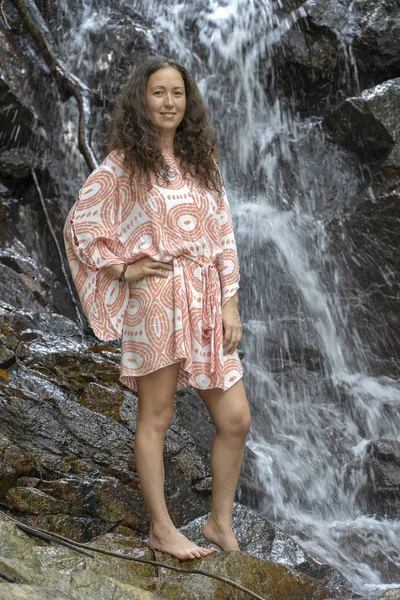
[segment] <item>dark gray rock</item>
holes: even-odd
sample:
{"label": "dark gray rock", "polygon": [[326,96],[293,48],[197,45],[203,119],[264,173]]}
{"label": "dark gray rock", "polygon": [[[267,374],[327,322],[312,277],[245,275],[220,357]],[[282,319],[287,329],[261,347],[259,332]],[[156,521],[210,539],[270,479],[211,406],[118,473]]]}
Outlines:
{"label": "dark gray rock", "polygon": [[11,91],[10,87],[4,80],[0,78],[0,104],[2,107],[0,114],[0,129],[1,133],[0,142],[0,148],[4,149],[19,148],[24,148],[32,152],[27,155],[31,160],[36,156],[42,156],[46,149],[48,144],[48,136],[38,116],[32,108],[22,104],[19,98]]}
{"label": "dark gray rock", "polygon": [[369,443],[365,449],[364,468],[367,475],[367,481],[361,493],[367,506],[370,511],[383,517],[400,518],[400,441],[380,439]]}
{"label": "dark gray rock", "polygon": [[[399,377],[398,348],[397,340],[400,334],[400,323],[397,298],[400,287],[400,265],[398,253],[400,242],[400,144],[400,129],[398,116],[400,112],[400,79],[393,79],[366,90],[358,96],[347,99],[334,111],[325,118],[324,127],[333,141],[344,146],[359,157],[360,167],[369,170],[370,184],[361,189],[349,204],[343,219],[335,216],[330,226],[332,251],[338,258],[346,285],[347,295],[356,295],[359,300],[349,313],[349,325],[358,330],[361,338],[367,347],[371,371],[378,375],[390,374],[394,377]],[[351,256],[356,250],[356,256],[350,259],[344,257]]]}
{"label": "dark gray rock", "polygon": [[[63,317],[8,310],[3,303],[0,332],[6,344],[4,359],[8,361],[8,379],[0,378],[0,395],[1,413],[0,430],[2,449],[0,500],[10,509],[22,514],[26,522],[71,535],[78,540],[87,540],[117,523],[139,533],[148,531],[148,517],[136,474],[133,450],[137,401],[136,395],[119,384],[119,348],[112,346],[106,352],[97,351],[90,338],[83,339],[76,326]],[[193,413],[206,410],[201,399],[192,392],[180,394],[172,425],[167,433],[165,447],[166,493],[168,508],[175,523],[179,526],[204,513],[209,508],[210,486],[207,439],[213,434],[206,430],[211,421],[206,419],[203,428],[204,438],[200,444],[191,435],[191,429],[200,438],[200,433],[193,422]]]}
{"label": "dark gray rock", "polygon": [[[308,554],[293,540],[280,529],[256,512],[235,501],[233,512],[232,528],[237,538],[241,551],[263,559],[282,564],[291,569],[295,569],[315,578],[328,587],[341,586],[348,586],[348,582],[336,571],[328,565],[322,563]],[[206,547],[213,547],[202,535],[202,526],[208,519],[208,514],[200,517],[180,528],[181,532],[197,544]]]}
{"label": "dark gray rock", "polygon": [[23,150],[17,149],[3,150],[0,154],[0,176],[4,181],[14,183],[20,183],[22,180],[31,178],[31,169],[41,172],[44,168],[44,164],[33,150],[24,148]]}
{"label": "dark gray rock", "polygon": [[400,112],[400,78],[385,82],[371,89],[366,90],[357,97],[347,99],[333,112],[325,118],[324,123],[326,128],[330,133],[335,142],[353,151],[373,167],[394,168],[400,169],[400,128],[398,116]]}
{"label": "dark gray rock", "polygon": [[[400,55],[400,6],[397,1],[391,3],[384,0],[338,0],[334,2],[327,2],[323,0],[308,0],[301,5],[302,16],[287,33],[280,52],[282,67],[290,72],[294,80],[290,81],[292,94],[294,92],[300,105],[306,110],[311,108],[322,112],[335,105],[346,95],[352,95],[360,89],[364,89],[400,75],[399,65]],[[296,8],[299,3],[287,3],[286,8],[288,12]]]}
{"label": "dark gray rock", "polygon": [[361,16],[359,23],[360,30],[353,43],[354,53],[356,57],[358,66],[366,85],[400,75],[400,18],[400,5],[398,0],[389,1],[385,0],[356,0],[353,7]]}

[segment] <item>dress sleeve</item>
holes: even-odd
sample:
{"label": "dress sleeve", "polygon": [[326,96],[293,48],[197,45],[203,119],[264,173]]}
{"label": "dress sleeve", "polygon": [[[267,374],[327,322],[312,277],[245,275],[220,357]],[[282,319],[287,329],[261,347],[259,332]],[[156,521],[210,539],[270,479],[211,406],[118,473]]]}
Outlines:
{"label": "dress sleeve", "polygon": [[222,184],[222,197],[218,199],[219,205],[220,241],[223,253],[218,256],[217,265],[221,284],[222,300],[222,306],[236,293],[239,288],[240,274],[240,270],[232,217],[230,207],[226,193],[225,186]]}
{"label": "dress sleeve", "polygon": [[63,232],[66,254],[73,280],[86,316],[96,336],[102,340],[111,340],[121,337],[124,317],[129,298],[129,286],[125,281],[121,282],[103,269],[108,266],[133,261],[120,241],[118,233],[118,222],[120,211],[120,199],[118,177],[109,166],[100,165],[89,176],[79,192],[77,200],[70,210],[65,223]]}

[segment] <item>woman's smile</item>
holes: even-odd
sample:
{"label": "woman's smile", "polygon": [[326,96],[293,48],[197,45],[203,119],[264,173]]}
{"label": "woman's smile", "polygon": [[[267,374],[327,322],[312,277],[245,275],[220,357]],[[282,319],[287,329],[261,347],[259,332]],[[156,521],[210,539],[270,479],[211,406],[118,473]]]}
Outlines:
{"label": "woman's smile", "polygon": [[169,67],[158,69],[149,77],[146,90],[147,100],[148,115],[152,123],[163,135],[163,142],[166,147],[172,147],[174,135],[184,116],[186,105],[185,85],[182,77],[178,70]]}

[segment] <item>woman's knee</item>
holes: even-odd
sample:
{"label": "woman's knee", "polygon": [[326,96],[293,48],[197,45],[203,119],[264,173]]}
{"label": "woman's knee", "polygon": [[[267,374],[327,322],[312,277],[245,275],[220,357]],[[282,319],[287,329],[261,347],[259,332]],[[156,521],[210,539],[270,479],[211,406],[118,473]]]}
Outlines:
{"label": "woman's knee", "polygon": [[218,430],[223,433],[243,438],[246,438],[251,426],[251,415],[248,406],[244,406],[238,409],[233,410],[228,414],[225,417],[220,423],[216,424]]}
{"label": "woman's knee", "polygon": [[137,416],[137,429],[141,428],[147,430],[151,429],[155,433],[164,434],[172,422],[173,414],[173,402],[168,402],[164,401],[160,398],[159,404],[155,403],[152,410],[147,406],[145,410],[141,409],[139,405]]}
{"label": "woman's knee", "polygon": [[147,375],[138,377],[138,404],[137,427],[163,434],[167,429],[171,423],[173,417],[174,395],[179,368],[179,364],[172,364],[167,367],[161,368]]}

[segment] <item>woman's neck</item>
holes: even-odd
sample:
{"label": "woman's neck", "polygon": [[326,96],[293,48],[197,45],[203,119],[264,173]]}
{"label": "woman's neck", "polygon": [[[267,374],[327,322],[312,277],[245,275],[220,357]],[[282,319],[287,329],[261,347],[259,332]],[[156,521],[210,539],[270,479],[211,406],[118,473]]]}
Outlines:
{"label": "woman's neck", "polygon": [[174,139],[175,135],[171,135],[173,136],[162,136],[160,140],[160,150],[165,154],[171,154],[172,156],[175,154],[174,149]]}

